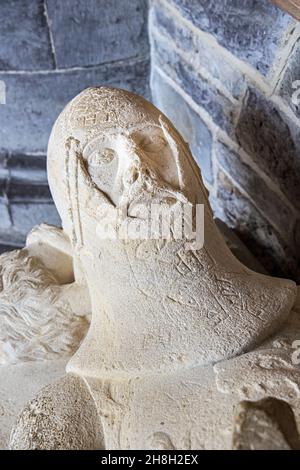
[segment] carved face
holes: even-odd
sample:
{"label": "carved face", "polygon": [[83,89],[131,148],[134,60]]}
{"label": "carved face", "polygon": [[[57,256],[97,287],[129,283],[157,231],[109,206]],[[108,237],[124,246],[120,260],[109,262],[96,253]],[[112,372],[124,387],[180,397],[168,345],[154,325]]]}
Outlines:
{"label": "carved face", "polygon": [[[123,90],[102,87],[87,89],[75,98],[65,109],[56,122],[50,138],[48,150],[48,171],[50,187],[65,229],[74,224],[74,220],[70,220],[70,214],[75,208],[66,210],[66,201],[72,199],[70,194],[75,192],[76,205],[80,204],[80,212],[85,211],[94,199],[88,192],[96,189],[115,207],[125,206],[129,207],[132,202],[147,194],[151,197],[159,192],[163,195],[180,195],[194,202],[200,183],[202,187],[201,177],[187,146],[170,122],[151,104],[142,98]],[[79,172],[84,166],[86,179],[82,178],[80,190],[78,183]],[[70,145],[65,144],[71,140],[76,141],[76,150],[70,153]],[[79,159],[81,163],[78,168],[74,163],[74,159]],[[88,178],[93,185],[88,184]],[[82,191],[84,184],[86,191]]]}
{"label": "carved face", "polygon": [[157,126],[147,126],[141,129],[136,129],[126,132],[107,132],[91,141],[84,147],[82,154],[89,174],[92,180],[99,189],[108,196],[115,206],[128,202],[129,192],[133,193],[151,178],[157,182],[160,181],[179,190],[178,168],[169,145],[161,128]]}

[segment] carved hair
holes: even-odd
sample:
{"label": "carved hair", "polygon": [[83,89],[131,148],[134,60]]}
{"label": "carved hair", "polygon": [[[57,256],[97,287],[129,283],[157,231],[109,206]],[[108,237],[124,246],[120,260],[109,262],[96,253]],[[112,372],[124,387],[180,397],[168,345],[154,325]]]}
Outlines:
{"label": "carved hair", "polygon": [[22,361],[52,359],[70,355],[76,350],[88,327],[88,318],[74,315],[69,304],[66,300],[62,301],[59,295],[64,286],[60,286],[54,275],[36,258],[29,256],[27,250],[22,249],[0,255],[0,363],[11,363]]}

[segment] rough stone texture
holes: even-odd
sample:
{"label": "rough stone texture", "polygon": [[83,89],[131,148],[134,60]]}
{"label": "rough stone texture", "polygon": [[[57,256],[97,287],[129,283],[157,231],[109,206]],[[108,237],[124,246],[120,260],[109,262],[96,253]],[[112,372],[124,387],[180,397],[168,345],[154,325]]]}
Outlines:
{"label": "rough stone texture", "polygon": [[4,200],[3,202],[0,198],[0,214],[1,228],[4,229],[9,229],[11,226],[11,221],[7,203]]}
{"label": "rough stone texture", "polygon": [[40,221],[47,220],[51,223],[60,225],[60,220],[52,203],[52,199],[48,185],[46,170],[46,158],[42,156],[25,155],[19,154],[7,154],[2,156],[0,172],[0,189],[1,193],[0,212],[1,229],[0,234],[0,244],[5,243],[14,247],[23,245],[26,234],[32,223],[39,223]]}
{"label": "rough stone texture", "polygon": [[[173,88],[169,86],[157,72],[153,71],[152,76],[153,99],[159,108],[166,114],[183,136],[185,140],[189,143],[191,149],[200,167],[205,180],[212,183],[213,177],[211,162],[211,157],[212,137],[211,133],[199,115],[190,108],[183,98],[178,95]],[[178,111],[180,108],[180,114]]]}
{"label": "rough stone texture", "polygon": [[289,404],[281,400],[271,397],[255,402],[245,401],[240,403],[237,407],[233,438],[233,450],[300,450],[300,440],[297,428],[297,425],[293,411]]}
{"label": "rough stone texture", "polygon": [[9,173],[7,169],[3,168],[0,168],[0,197],[5,197],[7,188],[7,182],[9,177]]}
{"label": "rough stone texture", "polygon": [[9,244],[7,245],[1,242],[1,238],[0,240],[0,254],[8,252],[20,247],[19,245],[14,246],[16,245]]}
{"label": "rough stone texture", "polygon": [[297,23],[296,21],[276,7],[268,0],[228,0],[224,1],[204,0],[170,0],[178,9],[178,10],[198,28],[214,36],[215,38],[222,46],[241,59],[249,63],[258,70],[261,74],[266,75],[270,69],[274,61],[277,51],[284,43],[287,30]]}
{"label": "rough stone texture", "polygon": [[57,66],[62,67],[85,66],[95,65],[105,62],[109,62],[148,54],[147,19],[148,15],[147,0],[112,0],[108,2],[104,0],[67,0],[63,1],[57,0],[46,0],[49,19],[55,50]]}
{"label": "rough stone texture", "polygon": [[292,54],[289,58],[279,86],[279,94],[285,102],[292,110],[299,119],[300,117],[300,53],[300,41],[298,40],[294,47]]}
{"label": "rough stone texture", "polygon": [[59,228],[43,224],[30,231],[26,241],[26,248],[0,255],[0,364],[12,364],[29,361],[56,360],[63,357],[68,357],[74,353],[85,336],[90,324],[89,318],[91,309],[87,289],[83,284],[74,284],[73,258],[70,253],[70,241]]}
{"label": "rough stone texture", "polygon": [[236,136],[239,143],[260,167],[264,172],[270,176],[272,180],[276,182],[281,189],[295,206],[300,209],[299,187],[300,175],[300,157],[299,153],[300,135],[300,128],[261,94],[257,90],[250,88],[245,99],[236,129]]}
{"label": "rough stone texture", "polygon": [[43,0],[13,0],[0,2],[0,70],[36,70],[51,69],[54,67],[54,63],[49,34],[49,31],[46,19]]}
{"label": "rough stone texture", "polygon": [[28,176],[22,172],[12,171],[10,177],[9,183],[7,186],[7,195],[10,202],[29,202],[39,200],[51,200],[51,196],[46,177],[45,173],[41,171],[34,171],[34,170],[30,172],[30,180],[28,180]]}
{"label": "rough stone texture", "polygon": [[193,65],[187,62],[175,52],[177,51],[171,49],[163,42],[157,41],[153,39],[152,44],[153,64],[159,67],[181,87],[194,101],[198,105],[202,107],[205,111],[209,113],[216,125],[228,132],[228,134],[232,134],[234,125],[234,119],[239,109],[237,105],[221,94],[215,86],[204,78],[194,69]]}
{"label": "rough stone texture", "polygon": [[147,82],[149,71],[149,64],[147,58],[135,61],[131,61],[82,69],[70,70],[66,72],[56,71],[45,75],[37,73],[28,75],[13,74],[5,75],[0,74],[0,80],[4,79],[7,84],[7,104],[0,107],[0,119],[2,124],[0,130],[0,153],[9,151],[15,153],[46,152],[47,144],[51,128],[56,117],[61,111],[68,101],[80,91],[89,86],[104,84],[126,88],[143,95],[148,95]]}
{"label": "rough stone texture", "polygon": [[228,226],[233,228],[235,232],[252,252],[261,262],[270,274],[295,278],[299,277],[297,260],[298,252],[294,252],[278,233],[250,201],[250,200],[237,189],[231,180],[219,169],[218,176],[218,184],[217,201],[212,201],[214,209],[219,217],[226,222]]}
{"label": "rough stone texture", "polygon": [[256,272],[263,274],[268,274],[264,267],[261,264],[254,256],[241,240],[234,232],[234,231],[227,226],[223,221],[219,219],[215,219],[215,222],[222,234],[226,243],[234,255],[239,261],[250,269]]}
{"label": "rough stone texture", "polygon": [[29,203],[11,203],[11,212],[13,224],[14,228],[21,234],[25,237],[32,227],[42,222],[47,222],[51,224],[60,226],[61,224],[60,218],[54,205],[50,201],[47,203],[37,203],[33,204]]}
{"label": "rough stone texture", "polygon": [[12,432],[10,443],[10,448],[16,450],[94,450],[103,449],[100,420],[92,398],[83,380],[77,376],[68,375],[46,387],[30,402],[26,406],[22,412]]}
{"label": "rough stone texture", "polygon": [[220,165],[243,189],[255,203],[256,207],[269,219],[286,240],[289,243],[293,246],[296,241],[294,238],[294,232],[297,219],[294,211],[272,190],[266,184],[250,166],[242,161],[237,153],[231,150],[224,143],[218,142],[215,147],[216,156]]}
{"label": "rough stone texture", "polygon": [[0,366],[0,450],[8,449],[9,440],[12,427],[15,423],[19,414],[26,403],[34,397],[40,390],[43,387],[63,376],[65,372],[66,360],[61,359],[57,361],[48,361],[5,366]]}
{"label": "rough stone texture", "polygon": [[[246,90],[246,85],[243,73],[234,66],[228,62],[226,58],[221,55],[217,48],[213,45],[204,41],[202,37],[196,35],[187,27],[185,23],[172,16],[169,11],[160,0],[156,0],[150,12],[149,25],[150,23],[151,36],[159,46],[161,42],[169,44],[170,49],[176,48],[181,51],[192,64],[197,71],[203,71],[207,73],[221,85],[235,98],[239,98]],[[154,60],[156,54],[154,50]]]}

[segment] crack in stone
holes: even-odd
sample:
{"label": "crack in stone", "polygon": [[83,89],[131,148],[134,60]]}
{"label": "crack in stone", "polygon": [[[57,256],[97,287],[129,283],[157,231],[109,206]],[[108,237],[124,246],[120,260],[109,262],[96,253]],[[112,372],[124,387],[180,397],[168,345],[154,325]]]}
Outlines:
{"label": "crack in stone", "polygon": [[44,0],[43,3],[44,15],[45,17],[48,30],[48,32],[50,44],[52,55],[54,69],[57,69],[57,65],[56,52],[55,47],[54,40],[51,28],[51,23],[48,12],[47,4],[46,0]]}

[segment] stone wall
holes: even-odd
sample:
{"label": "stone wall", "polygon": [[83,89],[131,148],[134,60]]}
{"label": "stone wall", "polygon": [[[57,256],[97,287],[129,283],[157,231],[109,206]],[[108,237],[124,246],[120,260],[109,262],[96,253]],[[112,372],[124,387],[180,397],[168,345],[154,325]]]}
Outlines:
{"label": "stone wall", "polygon": [[300,279],[300,105],[300,80],[300,42],[300,24],[268,0],[152,0],[149,21],[152,62],[151,85],[154,101],[174,122],[189,143],[202,171],[216,215],[225,221],[240,237],[263,263],[270,273]]}
{"label": "stone wall", "polygon": [[59,224],[59,218],[53,205],[47,184],[46,171],[46,150],[48,138],[53,122],[68,101],[84,88],[94,85],[105,84],[126,88],[148,97],[149,55],[147,28],[147,0],[2,0],[0,4],[0,83],[6,87],[6,104],[0,104],[0,244],[17,245],[23,243],[25,235],[32,226],[42,221]]}

